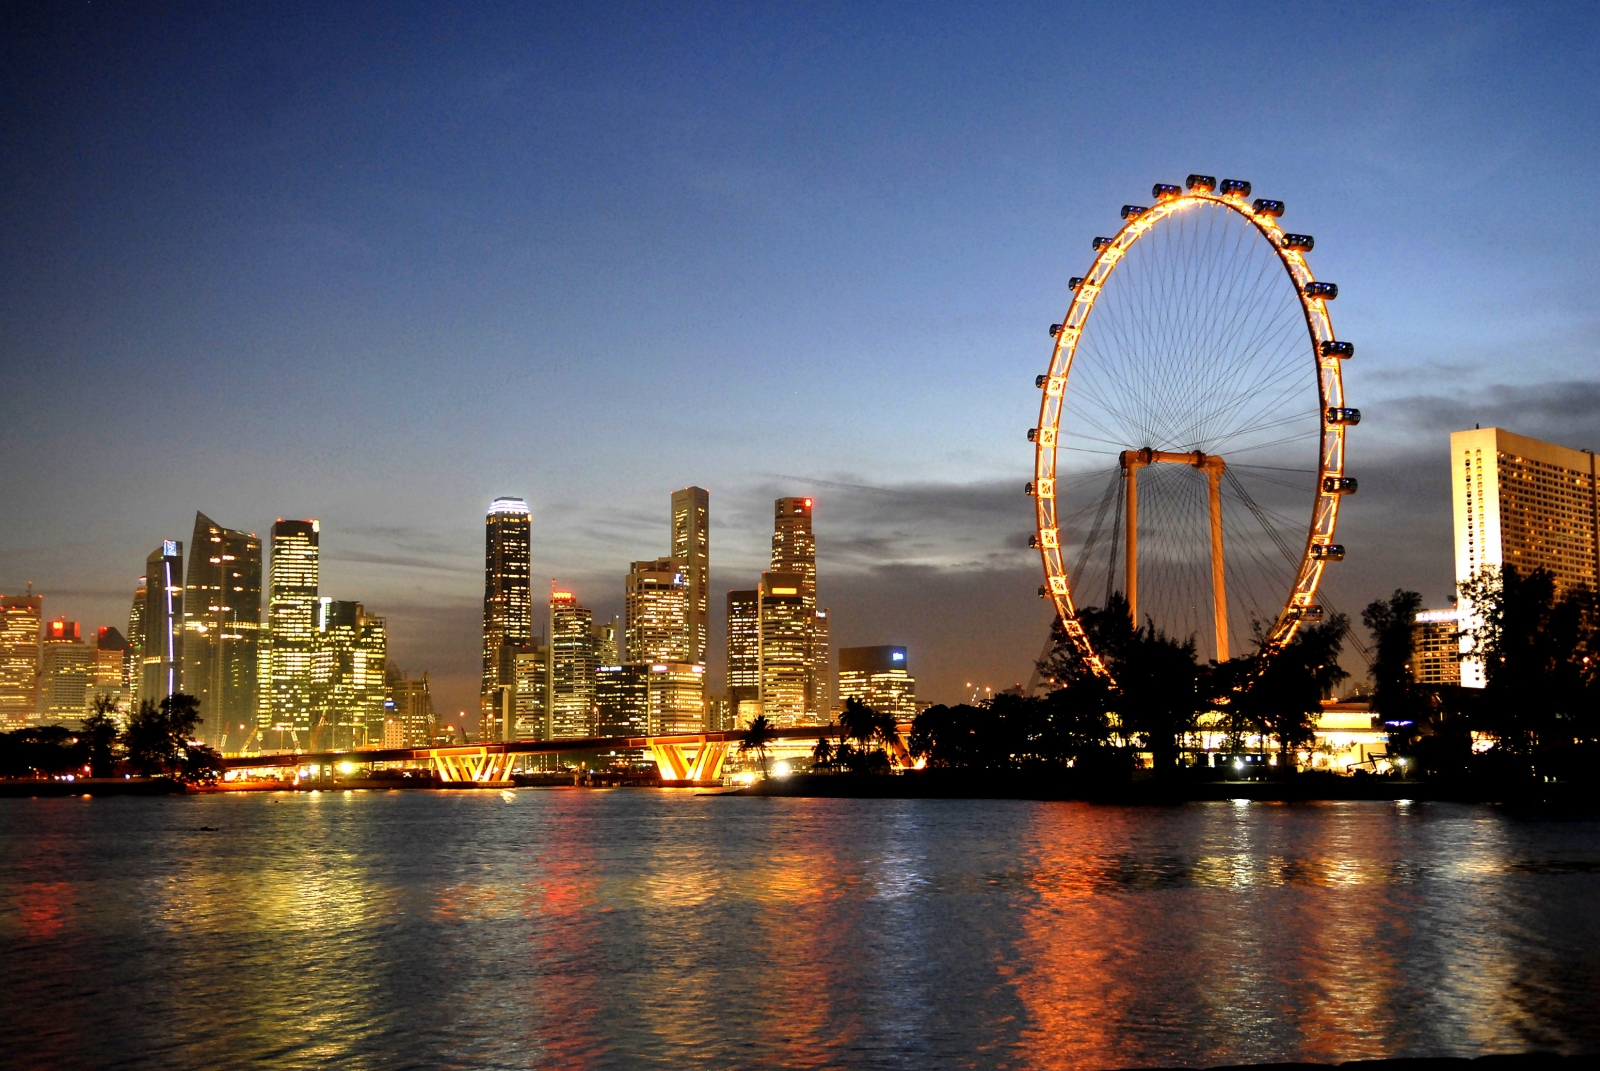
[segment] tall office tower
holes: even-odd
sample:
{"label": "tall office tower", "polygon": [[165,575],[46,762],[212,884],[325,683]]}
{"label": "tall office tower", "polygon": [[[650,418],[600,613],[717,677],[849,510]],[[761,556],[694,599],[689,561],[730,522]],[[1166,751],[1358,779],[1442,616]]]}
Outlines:
{"label": "tall office tower", "polygon": [[709,498],[706,489],[690,486],[671,494],[672,532],[671,557],[683,563],[683,571],[689,587],[687,625],[689,635],[686,661],[702,664],[706,662],[709,639]]}
{"label": "tall office tower", "polygon": [[647,663],[649,692],[648,730],[650,735],[666,735],[699,733],[705,731],[705,666],[695,663],[658,663]]}
{"label": "tall office tower", "polygon": [[675,558],[661,558],[650,561],[633,561],[625,585],[625,660],[635,662],[688,662],[691,642],[689,615],[691,590],[683,564]]}
{"label": "tall office tower", "polygon": [[183,690],[200,700],[202,740],[221,751],[234,750],[248,738],[256,721],[259,704],[259,656],[261,626],[262,544],[255,534],[224,528],[198,512],[189,552],[184,597]]}
{"label": "tall office tower", "polygon": [[816,613],[816,551],[812,525],[813,500],[809,498],[788,497],[775,500],[772,551],[772,572],[799,576],[800,592],[805,609],[813,614],[807,623],[809,642],[804,690],[805,719],[815,723],[826,721],[829,713],[828,667],[831,662],[825,610],[820,617]]}
{"label": "tall office tower", "polygon": [[596,674],[596,662],[591,611],[580,605],[572,592],[551,591],[549,631],[551,653],[550,722],[546,739],[570,739],[593,735]]}
{"label": "tall office tower", "polygon": [[[1522,576],[1543,568],[1553,575],[1558,593],[1586,587],[1594,591],[1600,572],[1600,498],[1594,454],[1518,436],[1497,428],[1452,432],[1451,445],[1456,577],[1459,585],[1488,567],[1514,567]],[[1486,683],[1482,661],[1468,656],[1470,641],[1462,637],[1461,684],[1480,688]],[[1474,617],[1470,605],[1461,604],[1463,628],[1470,628]]]}
{"label": "tall office tower", "polygon": [[42,596],[32,594],[30,583],[27,595],[0,596],[0,723],[14,729],[25,725],[34,714],[39,671],[42,615]]}
{"label": "tall office tower", "polygon": [[94,662],[87,705],[91,708],[98,697],[105,696],[112,700],[119,715],[125,715],[129,708],[129,657],[131,645],[120,631],[111,626],[102,626],[97,632]]}
{"label": "tall office tower", "polygon": [[622,649],[624,638],[619,619],[614,617],[611,621],[599,623],[594,626],[594,631],[597,663],[603,666],[619,664],[622,660]]}
{"label": "tall office tower", "polygon": [[808,712],[817,723],[832,721],[832,659],[830,617],[831,610],[820,608],[813,610],[811,657],[811,670],[808,683],[807,706]]}
{"label": "tall office tower", "polygon": [[772,572],[799,575],[801,593],[810,607],[815,605],[816,584],[815,543],[812,527],[812,500],[808,498],[788,497],[775,500],[774,531],[772,543]]}
{"label": "tall office tower", "polygon": [[512,739],[525,740],[545,739],[551,705],[549,692],[551,684],[551,648],[547,645],[531,642],[522,646],[501,648],[508,663],[502,670],[502,678],[513,682],[513,712]]}
{"label": "tall office tower", "polygon": [[499,497],[494,500],[486,514],[485,541],[485,573],[480,711],[486,713],[495,701],[496,688],[513,686],[514,682],[501,678],[500,648],[505,645],[521,646],[532,638],[531,569],[531,516],[527,503],[519,498]]}
{"label": "tall office tower", "polygon": [[315,646],[320,568],[320,523],[315,520],[277,520],[271,535],[267,610],[268,640],[265,678],[261,683],[264,713],[259,728],[277,732],[279,744],[288,745],[283,734],[290,733],[297,744],[308,744],[312,723],[311,677]]}
{"label": "tall office tower", "polygon": [[906,648],[897,646],[873,646],[840,649],[839,693],[842,701],[851,698],[857,699],[872,710],[892,715],[899,722],[909,721],[916,715],[915,680],[909,673]]}
{"label": "tall office tower", "polygon": [[139,694],[140,701],[158,704],[168,696],[182,691],[183,594],[183,545],[181,541],[166,540],[146,558],[146,595],[141,624],[143,635],[141,660],[142,672]]}
{"label": "tall office tower", "polygon": [[325,598],[318,598],[311,668],[312,749],[345,750],[382,740],[385,715],[386,667],[386,619],[367,614],[362,603]]}
{"label": "tall office tower", "polygon": [[76,721],[84,717],[88,701],[90,681],[95,659],[94,649],[83,643],[79,622],[57,619],[47,623],[42,636],[39,685],[37,703],[38,719],[45,724],[59,724],[69,720]]}
{"label": "tall office tower", "polygon": [[597,673],[596,696],[597,722],[595,732],[597,736],[634,737],[647,735],[649,728],[650,702],[650,664],[633,662],[599,667]]}
{"label": "tall office tower", "polygon": [[807,692],[811,671],[813,610],[805,605],[802,574],[767,572],[762,574],[758,591],[759,609],[759,708],[770,724],[780,728],[808,723]]}
{"label": "tall office tower", "polygon": [[728,696],[708,697],[706,704],[706,713],[705,722],[707,731],[731,731],[739,728],[733,704]]}
{"label": "tall office tower", "polygon": [[137,710],[139,702],[139,693],[142,686],[142,667],[144,640],[144,614],[148,591],[146,576],[140,576],[137,581],[130,612],[127,638],[129,646],[127,675],[128,679],[127,697],[129,710]]}
{"label": "tall office tower", "polygon": [[435,733],[437,719],[432,706],[428,675],[425,670],[419,679],[409,680],[402,678],[388,680],[388,704],[391,719],[398,723],[400,743],[391,746],[423,747],[431,743]]}
{"label": "tall office tower", "polygon": [[1459,685],[1461,665],[1459,634],[1460,615],[1457,608],[1443,610],[1427,610],[1417,613],[1413,630],[1412,678],[1416,683],[1427,685]]}
{"label": "tall office tower", "polygon": [[727,595],[727,689],[730,711],[737,726],[747,726],[760,711],[760,603],[758,590],[730,590]]}

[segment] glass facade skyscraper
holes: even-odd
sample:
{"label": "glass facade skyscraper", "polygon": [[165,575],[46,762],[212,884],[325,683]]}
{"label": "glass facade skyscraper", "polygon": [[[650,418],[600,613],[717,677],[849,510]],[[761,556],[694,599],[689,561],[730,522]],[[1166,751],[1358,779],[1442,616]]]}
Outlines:
{"label": "glass facade skyscraper", "polygon": [[317,603],[316,630],[311,669],[311,694],[313,725],[311,748],[343,750],[382,741],[385,710],[387,637],[385,618],[368,615],[362,603],[319,598]]}
{"label": "glass facade skyscraper", "polygon": [[808,722],[807,693],[811,671],[812,622],[815,611],[808,607],[803,592],[803,573],[765,572],[758,589],[759,607],[760,711],[774,727],[788,727]]}
{"label": "glass facade skyscraper", "polygon": [[294,741],[307,745],[312,727],[312,672],[317,630],[318,589],[320,578],[320,523],[315,520],[278,520],[273,527],[269,570],[267,679],[262,686],[264,714],[260,728],[277,732],[280,743],[289,744],[283,734],[291,734]]}
{"label": "glass facade skyscraper", "polygon": [[259,704],[259,652],[261,630],[262,544],[256,535],[225,528],[197,512],[184,585],[183,690],[200,701],[202,739],[222,751],[237,750],[247,740],[256,721]]}
{"label": "glass facade skyscraper", "polygon": [[642,662],[691,662],[692,633],[690,616],[692,589],[684,563],[675,558],[662,558],[654,560],[633,562],[627,577],[625,591],[625,661]]}
{"label": "glass facade skyscraper", "polygon": [[517,498],[499,497],[492,502],[485,519],[485,576],[482,645],[482,674],[480,692],[480,717],[489,712],[498,688],[514,686],[514,681],[502,678],[501,647],[521,647],[532,640],[531,567],[531,516],[526,501]]}
{"label": "glass facade skyscraper", "polygon": [[593,735],[597,661],[591,611],[579,604],[573,592],[552,591],[550,603],[551,693],[549,739],[575,739]]}
{"label": "glass facade skyscraper", "polygon": [[139,701],[159,704],[161,700],[182,690],[183,652],[183,543],[176,540],[166,540],[147,557],[145,599],[141,623],[142,633],[141,680],[139,690]]}
{"label": "glass facade skyscraper", "polygon": [[24,726],[34,713],[38,682],[42,616],[42,596],[32,594],[31,587],[27,594],[0,597],[0,723],[12,728]]}
{"label": "glass facade skyscraper", "polygon": [[727,595],[727,663],[726,678],[729,713],[736,726],[745,726],[759,713],[760,683],[761,679],[759,591],[751,590],[730,590]]}
{"label": "glass facade skyscraper", "polygon": [[774,507],[774,531],[772,543],[772,572],[797,577],[801,601],[806,612],[805,628],[807,648],[803,686],[804,720],[814,723],[826,722],[829,716],[830,644],[827,609],[818,610],[816,592],[816,548],[812,525],[813,499],[801,497],[777,498]]}
{"label": "glass facade skyscraper", "polygon": [[709,495],[705,489],[691,486],[671,494],[672,534],[671,557],[681,563],[688,589],[687,624],[688,636],[685,661],[702,664],[706,662],[709,638]]}

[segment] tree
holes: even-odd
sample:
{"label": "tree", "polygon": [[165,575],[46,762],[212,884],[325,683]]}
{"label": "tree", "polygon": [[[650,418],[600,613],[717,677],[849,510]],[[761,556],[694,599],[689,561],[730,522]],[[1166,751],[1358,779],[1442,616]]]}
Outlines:
{"label": "tree", "polygon": [[1415,739],[1415,727],[1425,714],[1426,700],[1415,683],[1413,662],[1416,613],[1422,608],[1422,596],[1414,591],[1396,589],[1387,600],[1376,600],[1363,609],[1362,620],[1373,640],[1374,660],[1371,673],[1374,685],[1373,708],[1390,728],[1391,748],[1397,751],[1408,750]]}
{"label": "tree", "polygon": [[812,766],[814,770],[822,770],[831,768],[834,764],[835,759],[833,746],[827,735],[823,735],[818,738],[812,752]]}
{"label": "tree", "polygon": [[85,750],[85,757],[92,776],[100,778],[111,777],[114,771],[115,750],[120,729],[112,716],[116,710],[115,702],[108,695],[102,694],[95,698],[92,711],[83,721],[78,737]]}
{"label": "tree", "polygon": [[1348,630],[1348,618],[1338,613],[1323,623],[1299,627],[1293,640],[1267,659],[1240,698],[1241,707],[1255,724],[1263,738],[1272,737],[1278,741],[1281,768],[1287,773],[1295,768],[1292,756],[1314,743],[1317,720],[1321,712],[1321,700],[1330,697],[1335,687],[1349,675],[1339,664],[1343,636]]}
{"label": "tree", "polygon": [[766,716],[764,714],[755,716],[747,727],[739,745],[741,756],[753,751],[758,755],[763,777],[767,776],[768,751],[773,737],[772,727]]}
{"label": "tree", "polygon": [[1580,765],[1570,760],[1579,745],[1593,745],[1600,732],[1600,607],[1593,592],[1581,589],[1558,595],[1553,575],[1542,569],[1524,575],[1509,565],[1500,571],[1487,569],[1460,585],[1461,604],[1470,608],[1473,622],[1466,631],[1475,656],[1482,659],[1487,685],[1478,702],[1477,726],[1495,739],[1495,749],[1525,774],[1539,773],[1541,767],[1570,776]]}
{"label": "tree", "polygon": [[1116,692],[1106,692],[1102,681],[1085,662],[1058,619],[1054,628],[1055,644],[1050,656],[1040,665],[1041,674],[1067,686],[1086,689],[1079,694],[1089,705],[1078,710],[1091,712],[1103,698],[1116,718],[1118,731],[1125,740],[1135,740],[1151,753],[1158,774],[1175,768],[1183,738],[1193,730],[1203,703],[1193,637],[1181,641],[1164,633],[1148,617],[1143,627],[1134,628],[1125,596],[1114,592],[1103,607],[1084,607],[1078,618],[1095,652],[1116,681]]}
{"label": "tree", "polygon": [[186,768],[188,744],[202,720],[199,715],[199,702],[196,697],[175,692],[161,700],[159,706],[148,700],[141,701],[139,708],[130,718],[124,738],[130,762],[136,771],[147,776],[169,773],[180,773]]}

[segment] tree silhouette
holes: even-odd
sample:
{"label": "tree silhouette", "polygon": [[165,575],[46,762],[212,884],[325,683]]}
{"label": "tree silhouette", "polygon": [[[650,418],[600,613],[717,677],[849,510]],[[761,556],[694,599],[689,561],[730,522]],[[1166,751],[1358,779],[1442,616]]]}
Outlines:
{"label": "tree silhouette", "polygon": [[768,772],[768,752],[773,736],[772,726],[765,715],[761,714],[751,720],[739,745],[739,750],[742,756],[752,751],[757,752],[763,776],[766,777]]}

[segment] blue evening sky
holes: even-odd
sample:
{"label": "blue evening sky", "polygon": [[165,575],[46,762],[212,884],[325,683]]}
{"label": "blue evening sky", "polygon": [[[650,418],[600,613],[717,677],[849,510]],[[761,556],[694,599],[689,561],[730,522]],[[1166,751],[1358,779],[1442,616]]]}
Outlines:
{"label": "blue evening sky", "polygon": [[627,561],[666,553],[668,492],[694,482],[711,490],[715,618],[728,587],[750,587],[767,554],[773,496],[814,494],[821,592],[841,644],[906,642],[926,699],[1025,680],[1048,623],[1027,541],[1035,376],[1094,237],[1118,226],[1117,208],[1193,171],[1244,178],[1289,205],[1284,224],[1317,236],[1314,270],[1342,286],[1334,321],[1358,347],[1346,390],[1365,415],[1349,450],[1363,493],[1350,502],[1330,594],[1348,611],[1402,583],[1440,604],[1452,588],[1446,433],[1478,421],[1583,447],[1600,444],[1596,277],[1600,15],[1592,5],[427,4],[77,4],[8,5],[0,29],[0,591],[42,590],[47,613],[122,627],[143,556],[164,537],[188,540],[195,511],[263,534],[278,515],[323,521],[324,591],[390,617],[392,657],[409,673],[431,669],[446,711],[475,705],[483,510],[495,494],[524,495],[533,505],[536,585],[555,577],[603,614],[618,613]]}

